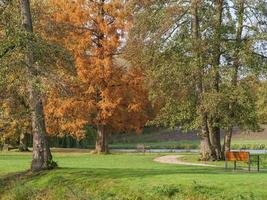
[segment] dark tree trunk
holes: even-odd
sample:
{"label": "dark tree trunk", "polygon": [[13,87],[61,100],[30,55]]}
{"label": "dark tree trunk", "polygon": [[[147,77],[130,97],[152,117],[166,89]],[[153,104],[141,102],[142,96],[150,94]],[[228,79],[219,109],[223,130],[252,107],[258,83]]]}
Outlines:
{"label": "dark tree trunk", "polygon": [[231,128],[228,130],[227,130],[224,136],[224,143],[222,152],[225,154],[227,152],[231,151],[231,142],[233,129]]}
{"label": "dark tree trunk", "polygon": [[198,158],[202,161],[207,161],[214,160],[213,157],[215,155],[212,155],[212,151],[210,141],[208,135],[201,135],[200,142],[200,158]]}
{"label": "dark tree trunk", "polygon": [[101,125],[100,124],[97,128],[97,136],[96,140],[95,153],[101,154],[99,153],[105,153],[103,154],[109,153],[108,144],[107,142],[108,136],[105,129],[105,126]]}
{"label": "dark tree trunk", "polygon": [[208,120],[208,127],[210,140],[212,148],[215,154],[214,157],[215,160],[221,160],[223,157],[221,149],[220,134],[220,129],[216,127],[214,127],[215,122],[214,122],[212,118]]}
{"label": "dark tree trunk", "polygon": [[211,142],[209,134],[208,124],[207,119],[207,115],[205,114],[202,119],[203,123],[200,138],[200,160],[205,161],[211,161],[216,160],[216,155],[215,150],[211,144]]}
{"label": "dark tree trunk", "polygon": [[[44,114],[42,101],[40,92],[37,87],[38,83],[38,75],[34,68],[34,62],[33,55],[31,47],[31,42],[30,38],[28,42],[29,47],[28,50],[27,55],[25,55],[25,63],[27,64],[28,76],[28,83],[29,101],[29,105],[31,112],[32,129],[33,139],[33,155],[31,167],[32,171],[39,171],[44,169],[48,169],[52,167],[52,156],[48,144],[46,136],[46,130],[44,118]],[[32,21],[31,16],[30,8],[30,4],[29,0],[21,0],[21,10],[22,26],[26,32],[33,33]]]}

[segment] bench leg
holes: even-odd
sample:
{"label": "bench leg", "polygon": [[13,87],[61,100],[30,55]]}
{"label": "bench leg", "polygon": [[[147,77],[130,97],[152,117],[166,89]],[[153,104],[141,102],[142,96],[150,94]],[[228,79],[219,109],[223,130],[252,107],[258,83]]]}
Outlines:
{"label": "bench leg", "polygon": [[260,157],[261,156],[257,155],[257,170],[259,173],[260,169]]}
{"label": "bench leg", "polygon": [[234,170],[236,170],[237,166],[237,164],[235,160],[234,162]]}

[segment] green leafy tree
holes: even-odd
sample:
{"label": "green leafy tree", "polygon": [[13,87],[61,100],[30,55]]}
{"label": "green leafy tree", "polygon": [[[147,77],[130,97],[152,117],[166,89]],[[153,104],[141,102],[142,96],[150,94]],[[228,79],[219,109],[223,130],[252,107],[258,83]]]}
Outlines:
{"label": "green leafy tree", "polygon": [[[250,80],[253,76],[256,80],[265,76],[266,60],[265,53],[260,50],[260,46],[265,43],[266,18],[264,12],[266,5],[261,1],[254,2],[241,0],[235,1],[225,1],[221,0],[211,1],[206,0],[200,1],[193,0],[189,2],[181,1],[176,3],[168,1],[152,1],[135,4],[135,23],[129,35],[128,49],[128,55],[132,62],[142,67],[147,73],[147,83],[151,91],[151,98],[158,102],[161,108],[158,115],[152,123],[172,127],[177,126],[185,130],[197,130],[201,138],[201,159],[208,160],[216,160],[223,159],[225,151],[229,151],[233,127],[244,128],[254,130],[258,129],[258,119],[256,115],[256,100],[254,92],[254,85]],[[225,142],[221,146],[221,139],[222,129],[225,133]],[[133,51],[140,48],[138,52]]]}
{"label": "green leafy tree", "polygon": [[[46,135],[45,118],[44,120],[43,104],[45,91],[51,86],[55,85],[55,83],[60,84],[58,80],[62,80],[66,76],[61,74],[64,68],[67,75],[71,70],[70,59],[65,59],[71,57],[61,47],[54,43],[49,42],[45,40],[33,31],[32,17],[30,7],[30,2],[27,0],[11,0],[9,1],[4,1],[1,5],[0,27],[2,40],[0,42],[0,61],[1,67],[0,71],[2,84],[1,87],[8,87],[20,92],[29,108],[31,123],[31,131],[33,135],[33,156],[31,168],[33,171],[37,171],[54,167]],[[58,77],[55,82],[53,77]]]}

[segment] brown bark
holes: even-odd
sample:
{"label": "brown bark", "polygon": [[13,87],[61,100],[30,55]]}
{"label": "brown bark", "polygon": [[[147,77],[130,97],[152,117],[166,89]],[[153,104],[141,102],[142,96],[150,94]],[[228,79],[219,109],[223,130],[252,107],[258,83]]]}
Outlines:
{"label": "brown bark", "polygon": [[211,161],[215,160],[215,153],[214,149],[213,149],[211,144],[209,135],[207,127],[202,127],[202,131],[200,137],[200,158],[198,158],[202,161]]}
{"label": "brown bark", "polygon": [[96,140],[95,153],[101,154],[99,153],[105,153],[103,154],[109,153],[108,144],[107,142],[108,136],[105,129],[105,126],[101,125],[98,125],[97,130],[97,136]]}
{"label": "brown bark", "polygon": [[38,97],[38,92],[35,88],[31,87],[29,87],[30,99],[30,106],[32,111],[31,114],[32,122],[33,144],[33,156],[32,165],[31,167],[33,171],[39,171],[44,169],[48,169],[52,167],[50,164],[52,163],[52,157],[48,144],[46,136],[46,131],[44,117],[43,107],[42,102],[40,98],[40,94]]}
{"label": "brown bark", "polygon": [[[37,86],[38,84],[38,75],[34,68],[33,49],[31,49],[31,42],[30,38],[28,42],[29,47],[27,52],[25,56],[25,62],[27,65],[28,84],[29,100],[29,105],[31,112],[32,129],[33,139],[33,154],[31,168],[34,171],[39,171],[44,169],[48,169],[53,167],[52,156],[48,144],[46,136],[46,130],[44,118],[44,114],[42,101],[40,92]],[[30,4],[29,0],[21,0],[21,10],[22,26],[25,31],[29,33],[33,33],[32,21],[30,8]]]}
{"label": "brown bark", "polygon": [[211,144],[209,133],[207,117],[207,114],[204,114],[202,121],[203,121],[202,124],[203,122],[200,138],[200,160],[205,161],[211,161],[216,160],[216,155],[215,150]]}
{"label": "brown bark", "polygon": [[215,154],[214,156],[214,160],[221,160],[224,156],[222,154],[221,147],[220,134],[220,130],[219,128],[214,126],[215,123],[212,118],[209,118],[208,121],[208,127],[210,140],[212,148]]}
{"label": "brown bark", "polygon": [[204,161],[208,161],[213,160],[212,156],[212,152],[211,151],[209,137],[205,135],[203,135],[202,137],[201,135],[200,142],[200,155],[199,160]]}

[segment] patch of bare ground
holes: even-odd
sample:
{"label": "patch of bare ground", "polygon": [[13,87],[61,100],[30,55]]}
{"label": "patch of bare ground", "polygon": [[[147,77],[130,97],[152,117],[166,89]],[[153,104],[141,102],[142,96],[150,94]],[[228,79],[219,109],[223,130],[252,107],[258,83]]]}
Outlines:
{"label": "patch of bare ground", "polygon": [[181,158],[185,156],[181,155],[167,155],[165,156],[161,156],[154,159],[155,162],[170,164],[184,165],[191,166],[205,166],[212,167],[216,167],[218,166],[206,164],[200,163],[194,163],[186,162],[179,160]]}

